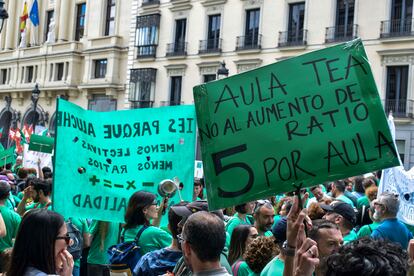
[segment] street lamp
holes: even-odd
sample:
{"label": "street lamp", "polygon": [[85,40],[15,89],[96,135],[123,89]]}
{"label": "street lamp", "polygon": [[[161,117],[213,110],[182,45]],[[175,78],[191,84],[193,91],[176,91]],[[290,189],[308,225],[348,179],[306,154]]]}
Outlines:
{"label": "street lamp", "polygon": [[223,59],[223,62],[220,62],[220,67],[217,71],[217,78],[218,80],[222,79],[226,77],[228,77],[229,73],[229,71],[226,67],[225,61]]}
{"label": "street lamp", "polygon": [[33,103],[33,110],[34,112],[32,124],[33,133],[35,133],[35,127],[37,123],[37,103],[39,99],[39,96],[41,92],[38,87],[38,84],[36,83],[35,87],[32,91],[32,94],[31,99]]}
{"label": "street lamp", "polygon": [[3,0],[0,0],[0,32],[2,31],[4,24],[5,21],[9,16],[6,9],[4,8],[4,4],[5,4]]}

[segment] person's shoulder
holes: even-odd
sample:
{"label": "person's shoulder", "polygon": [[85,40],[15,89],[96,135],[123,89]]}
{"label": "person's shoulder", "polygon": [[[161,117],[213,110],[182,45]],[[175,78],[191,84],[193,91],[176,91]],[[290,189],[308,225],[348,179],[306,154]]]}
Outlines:
{"label": "person's shoulder", "polygon": [[27,267],[27,268],[24,275],[22,276],[49,276],[49,275],[33,267]]}

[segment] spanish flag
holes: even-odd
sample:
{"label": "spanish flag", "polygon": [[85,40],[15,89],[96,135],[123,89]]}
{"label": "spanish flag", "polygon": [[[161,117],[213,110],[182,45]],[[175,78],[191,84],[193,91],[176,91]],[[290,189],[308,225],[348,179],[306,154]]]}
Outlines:
{"label": "spanish flag", "polygon": [[27,3],[25,0],[24,4],[22,17],[21,15],[20,20],[20,32],[23,32],[25,30],[26,26],[26,21],[28,18],[28,10]]}

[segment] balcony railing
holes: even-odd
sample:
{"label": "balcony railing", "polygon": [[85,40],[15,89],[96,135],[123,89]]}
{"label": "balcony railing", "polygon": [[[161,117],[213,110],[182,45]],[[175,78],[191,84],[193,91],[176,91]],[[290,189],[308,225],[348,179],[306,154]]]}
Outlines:
{"label": "balcony railing", "polygon": [[358,25],[354,24],[355,25],[349,24],[351,25],[339,25],[332,27],[328,27],[326,28],[325,39],[325,43],[329,43],[336,42],[346,41],[354,39],[358,36]]}
{"label": "balcony railing", "polygon": [[383,100],[384,104],[384,109],[386,114],[392,112],[393,116],[397,118],[413,118],[413,112],[414,102],[413,100],[399,99],[398,100],[394,99],[385,99],[387,100]]}
{"label": "balcony railing", "polygon": [[413,28],[413,20],[411,19],[395,19],[397,20],[381,21],[381,30],[380,37],[383,38],[401,37],[404,36],[412,36],[414,35]]}
{"label": "balcony railing", "polygon": [[307,30],[300,30],[297,32],[287,31],[283,32],[279,32],[279,38],[278,47],[286,47],[299,46],[303,46],[307,44]]}
{"label": "balcony railing", "polygon": [[142,58],[155,57],[156,55],[156,53],[157,45],[146,45],[144,46],[136,46],[137,50],[137,58]]}
{"label": "balcony railing", "polygon": [[216,53],[221,52],[222,48],[222,39],[216,38],[214,39],[200,40],[199,53],[199,54]]}
{"label": "balcony railing", "polygon": [[131,101],[130,99],[131,105],[131,109],[142,108],[148,108],[153,106],[154,101],[147,100]]}
{"label": "balcony railing", "polygon": [[187,42],[178,42],[176,43],[171,43],[167,44],[166,56],[183,56],[187,55]]}
{"label": "balcony railing", "polygon": [[182,101],[161,101],[160,104],[160,106],[172,106],[181,105],[185,103]]}
{"label": "balcony railing", "polygon": [[236,46],[236,51],[241,50],[260,49],[261,49],[261,45],[262,35],[260,34],[254,34],[256,35],[240,36],[237,37]]}
{"label": "balcony railing", "polygon": [[142,5],[142,6],[155,5],[159,5],[160,3],[160,1],[158,0],[143,0]]}

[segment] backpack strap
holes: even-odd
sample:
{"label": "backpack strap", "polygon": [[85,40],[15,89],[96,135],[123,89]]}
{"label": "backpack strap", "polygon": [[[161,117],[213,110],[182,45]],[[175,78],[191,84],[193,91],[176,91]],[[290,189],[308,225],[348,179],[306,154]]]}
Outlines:
{"label": "backpack strap", "polygon": [[234,276],[237,276],[238,275],[238,271],[240,266],[242,262],[241,260],[237,261],[232,267],[232,272]]}
{"label": "backpack strap", "polygon": [[373,232],[371,226],[369,224],[368,227],[371,233]]}
{"label": "backpack strap", "polygon": [[148,227],[147,225],[143,225],[143,226],[139,231],[136,236],[134,241],[135,241],[136,244],[138,244],[138,242],[142,233],[144,232],[144,229],[145,231]]}

